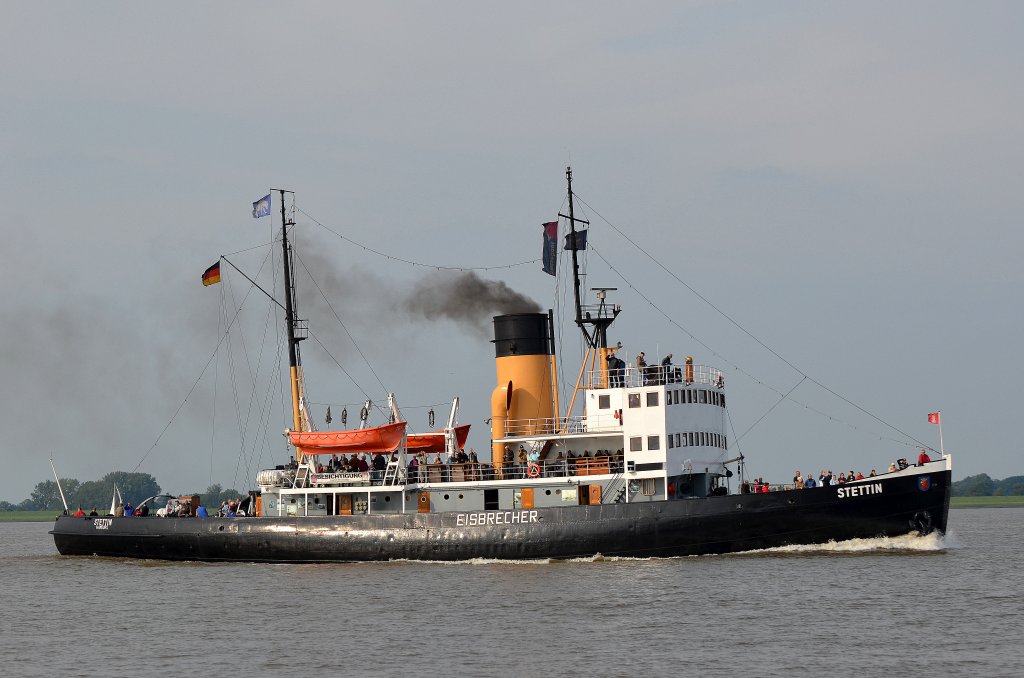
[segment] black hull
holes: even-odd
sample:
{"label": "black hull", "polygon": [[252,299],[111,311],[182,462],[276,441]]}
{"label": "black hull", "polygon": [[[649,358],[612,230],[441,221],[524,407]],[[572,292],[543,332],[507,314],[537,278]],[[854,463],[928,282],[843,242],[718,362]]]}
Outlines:
{"label": "black hull", "polygon": [[60,554],[200,561],[304,562],[384,561],[397,559],[430,560],[575,558],[592,556],[663,557],[736,552],[775,547],[946,530],[951,487],[951,472],[947,471],[876,478],[852,484],[815,489],[652,502],[467,513],[393,514],[315,517],[206,518],[106,518],[58,517],[51,533]]}

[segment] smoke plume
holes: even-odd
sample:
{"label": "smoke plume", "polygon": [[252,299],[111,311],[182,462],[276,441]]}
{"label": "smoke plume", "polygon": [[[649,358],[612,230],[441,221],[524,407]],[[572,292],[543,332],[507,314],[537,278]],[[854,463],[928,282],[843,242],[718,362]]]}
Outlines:
{"label": "smoke plume", "polygon": [[425,276],[417,286],[415,293],[406,297],[403,302],[405,310],[431,320],[443,318],[471,326],[475,329],[486,333],[487,324],[494,315],[517,313],[536,313],[542,310],[536,302],[513,290],[503,282],[482,279],[473,272],[449,273],[435,272]]}

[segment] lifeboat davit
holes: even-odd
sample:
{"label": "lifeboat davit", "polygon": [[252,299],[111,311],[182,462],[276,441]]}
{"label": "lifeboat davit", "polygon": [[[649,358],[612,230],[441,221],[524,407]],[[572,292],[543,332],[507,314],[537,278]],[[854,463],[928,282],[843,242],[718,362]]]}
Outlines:
{"label": "lifeboat davit", "polygon": [[[445,430],[440,430],[427,433],[417,434],[409,434],[407,439],[406,448],[411,453],[432,453],[445,451]],[[468,437],[468,433],[471,425],[468,424],[454,427],[457,444],[457,448],[461,450],[464,446]]]}
{"label": "lifeboat davit", "polygon": [[332,431],[289,432],[290,442],[306,455],[366,453],[371,452],[392,452],[400,446],[405,432],[406,422],[396,422],[396,423],[372,428]]}

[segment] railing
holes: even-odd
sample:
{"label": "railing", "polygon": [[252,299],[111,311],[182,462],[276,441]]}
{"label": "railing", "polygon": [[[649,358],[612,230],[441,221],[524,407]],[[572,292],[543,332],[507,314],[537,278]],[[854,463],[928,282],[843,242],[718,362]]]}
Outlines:
{"label": "railing", "polygon": [[710,386],[716,388],[724,388],[724,374],[720,369],[705,365],[649,365],[641,370],[631,363],[620,369],[601,369],[585,372],[583,386],[590,389],[599,388],[613,388],[622,387],[631,388],[654,385],[678,384]]}
{"label": "railing", "polygon": [[530,463],[515,461],[498,465],[487,463],[422,464],[408,469],[407,478],[409,483],[432,483],[485,481],[496,480],[528,480],[536,477],[551,478],[614,474],[621,474],[623,470],[623,459],[616,457],[581,457],[572,459],[550,460],[536,462],[539,468],[539,475],[530,477]]}
{"label": "railing", "polygon": [[552,435],[562,433],[581,433],[619,431],[621,427],[619,421],[610,413],[606,416],[590,416],[589,419],[582,416],[576,416],[560,418],[539,418],[511,419],[506,421],[505,430],[506,436]]}

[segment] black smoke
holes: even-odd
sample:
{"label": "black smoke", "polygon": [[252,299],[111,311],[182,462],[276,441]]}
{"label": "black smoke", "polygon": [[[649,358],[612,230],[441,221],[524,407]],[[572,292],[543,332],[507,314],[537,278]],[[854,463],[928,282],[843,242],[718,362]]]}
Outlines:
{"label": "black smoke", "polygon": [[537,303],[512,289],[503,282],[483,279],[473,272],[434,272],[423,277],[416,287],[415,292],[404,299],[403,306],[409,312],[431,320],[442,318],[485,331],[492,316],[517,313],[536,313],[542,310]]}

